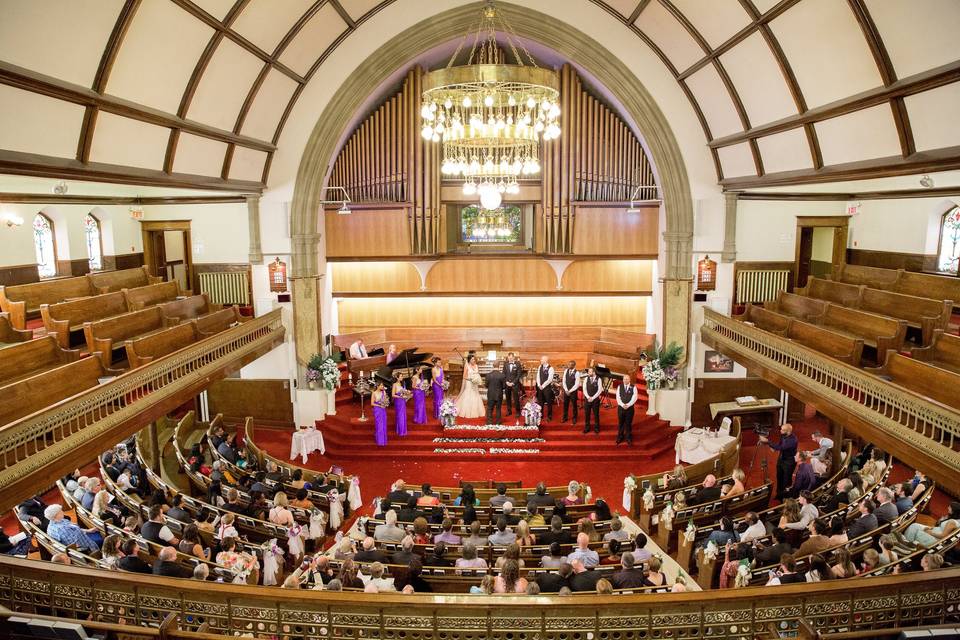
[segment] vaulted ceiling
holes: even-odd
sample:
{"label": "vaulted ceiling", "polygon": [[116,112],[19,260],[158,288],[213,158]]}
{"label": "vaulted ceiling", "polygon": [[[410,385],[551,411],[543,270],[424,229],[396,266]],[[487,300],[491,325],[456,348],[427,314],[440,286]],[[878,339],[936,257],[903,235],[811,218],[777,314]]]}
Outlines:
{"label": "vaulted ceiling", "polygon": [[[0,0],[0,172],[92,178],[119,182],[226,189],[259,189],[265,184],[285,124],[302,92],[332,52],[350,38],[363,38],[365,25],[391,3],[404,3],[426,18],[446,8],[442,1],[407,0]],[[960,1],[948,0],[562,0],[597,5],[597,19],[612,17],[654,53],[676,80],[699,121],[721,185],[728,188],[793,184],[960,168],[960,67],[955,38],[960,29]]]}

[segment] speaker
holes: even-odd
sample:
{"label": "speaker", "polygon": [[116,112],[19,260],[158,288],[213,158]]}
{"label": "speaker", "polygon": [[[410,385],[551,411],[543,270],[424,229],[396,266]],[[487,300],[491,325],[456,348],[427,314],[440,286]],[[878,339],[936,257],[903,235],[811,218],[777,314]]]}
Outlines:
{"label": "speaker", "polygon": [[695,292],[693,295],[693,302],[707,302],[707,292]]}

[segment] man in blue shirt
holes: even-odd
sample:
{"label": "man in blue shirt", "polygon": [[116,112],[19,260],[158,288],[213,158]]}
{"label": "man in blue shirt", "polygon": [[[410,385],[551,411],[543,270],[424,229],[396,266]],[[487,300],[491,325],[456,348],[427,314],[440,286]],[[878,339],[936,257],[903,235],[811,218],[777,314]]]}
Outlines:
{"label": "man in blue shirt", "polygon": [[44,515],[49,522],[47,532],[52,539],[66,546],[75,545],[82,551],[97,552],[102,542],[102,536],[93,529],[85,530],[65,518],[61,506],[56,504],[48,506],[45,510]]}
{"label": "man in blue shirt", "polygon": [[895,504],[899,514],[903,514],[914,506],[914,502],[911,496],[912,492],[912,485],[908,482],[901,483],[896,486],[896,500]]}
{"label": "man in blue shirt", "polygon": [[596,567],[599,563],[599,555],[597,551],[589,548],[589,537],[586,533],[580,532],[577,537],[577,546],[568,556],[566,560],[569,564],[573,565],[577,561],[581,562],[585,568],[590,568]]}
{"label": "man in blue shirt", "polygon": [[776,499],[783,500],[786,491],[792,483],[792,478],[796,463],[795,459],[798,443],[797,438],[793,433],[793,426],[789,423],[784,423],[780,428],[781,437],[779,442],[771,442],[765,435],[759,438],[760,443],[767,444],[770,448],[779,452],[779,456],[777,464],[777,484]]}
{"label": "man in blue shirt", "polygon": [[806,452],[799,452],[796,457],[799,464],[797,468],[793,484],[789,492],[790,497],[798,496],[804,491],[810,491],[816,486],[816,476],[810,461],[810,455]]}

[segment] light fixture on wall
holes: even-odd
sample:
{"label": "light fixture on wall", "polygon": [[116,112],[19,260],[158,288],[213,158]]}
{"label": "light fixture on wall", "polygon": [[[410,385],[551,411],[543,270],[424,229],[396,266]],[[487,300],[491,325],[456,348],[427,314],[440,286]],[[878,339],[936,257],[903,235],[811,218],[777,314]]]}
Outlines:
{"label": "light fixture on wall", "polygon": [[130,206],[128,210],[131,218],[135,220],[141,220],[144,216],[144,211],[141,203],[138,197],[134,205]]}
{"label": "light fixture on wall", "polygon": [[64,180],[60,180],[52,187],[52,192],[57,195],[66,195],[69,188],[67,184]]}
{"label": "light fixture on wall", "polygon": [[343,197],[338,199],[331,199],[321,200],[320,204],[324,205],[329,204],[341,204],[337,211],[337,215],[348,215],[352,213],[351,209],[349,208],[348,203],[352,202],[346,189],[340,186],[330,186],[323,189],[324,193],[331,190],[342,192]]}
{"label": "light fixture on wall", "polygon": [[631,196],[630,203],[627,213],[637,213],[643,210],[640,205],[644,203],[662,203],[662,199],[658,185],[638,185],[634,190]]}
{"label": "light fixture on wall", "polygon": [[8,213],[3,214],[1,219],[8,228],[18,227],[24,224],[23,218],[13,213]]}
{"label": "light fixture on wall", "polygon": [[925,188],[933,188],[935,185],[934,181],[929,174],[924,174],[920,180],[920,184]]}

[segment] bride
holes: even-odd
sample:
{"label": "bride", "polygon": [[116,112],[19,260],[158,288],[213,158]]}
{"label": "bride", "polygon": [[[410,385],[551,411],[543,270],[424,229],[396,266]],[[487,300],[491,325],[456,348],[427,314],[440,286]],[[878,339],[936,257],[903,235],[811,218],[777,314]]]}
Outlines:
{"label": "bride", "polygon": [[475,355],[469,355],[464,368],[462,386],[460,392],[455,401],[458,412],[458,417],[465,418],[476,418],[485,416],[485,411],[479,388],[481,382],[481,378]]}

